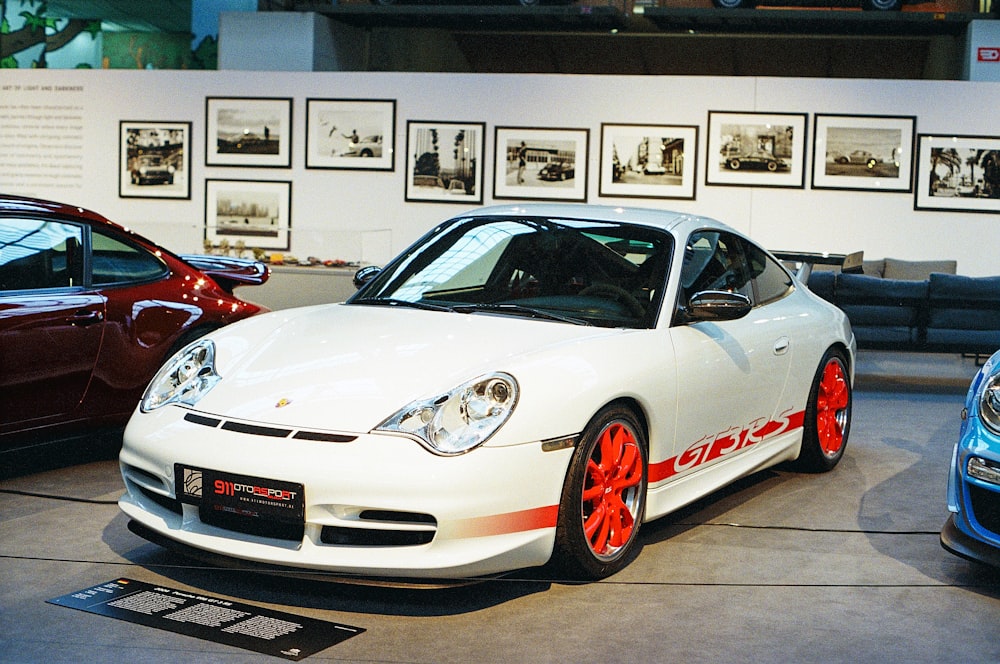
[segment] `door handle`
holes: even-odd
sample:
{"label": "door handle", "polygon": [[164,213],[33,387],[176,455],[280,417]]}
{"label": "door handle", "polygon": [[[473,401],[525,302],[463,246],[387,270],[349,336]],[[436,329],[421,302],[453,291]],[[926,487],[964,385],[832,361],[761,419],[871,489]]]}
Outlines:
{"label": "door handle", "polygon": [[71,326],[84,327],[95,324],[100,323],[104,320],[104,314],[100,311],[83,309],[78,311],[68,318],[67,321]]}
{"label": "door handle", "polygon": [[774,343],[773,350],[776,355],[782,355],[787,352],[790,344],[790,339],[786,336],[781,337]]}

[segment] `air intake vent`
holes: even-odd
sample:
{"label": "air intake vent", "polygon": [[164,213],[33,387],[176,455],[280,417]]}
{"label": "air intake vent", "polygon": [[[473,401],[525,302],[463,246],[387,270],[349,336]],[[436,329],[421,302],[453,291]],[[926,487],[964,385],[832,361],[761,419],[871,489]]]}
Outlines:
{"label": "air intake vent", "polygon": [[357,439],[356,435],[337,434],[326,432],[306,430],[297,430],[290,428],[281,428],[229,420],[188,412],[184,417],[185,421],[195,424],[212,428],[220,428],[229,431],[251,435],[280,438],[290,438],[308,441],[338,443],[348,443]]}

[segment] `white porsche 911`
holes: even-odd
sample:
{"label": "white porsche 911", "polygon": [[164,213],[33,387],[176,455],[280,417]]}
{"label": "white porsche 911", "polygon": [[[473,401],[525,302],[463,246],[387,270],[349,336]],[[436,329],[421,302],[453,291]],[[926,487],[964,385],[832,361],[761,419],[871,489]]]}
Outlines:
{"label": "white porsche 911", "polygon": [[735,231],[709,218],[652,210],[544,204],[481,208],[442,223],[367,280],[348,302],[273,312],[223,328],[185,347],[152,380],[126,431],[120,464],[127,491],[119,501],[134,531],[160,544],[269,569],[324,571],[346,576],[410,579],[471,579],[549,563],[573,578],[600,579],[621,569],[636,555],[640,526],[748,474],[786,461],[807,473],[832,469],[844,454],[850,423],[855,341],[845,314],[809,292],[775,257]]}

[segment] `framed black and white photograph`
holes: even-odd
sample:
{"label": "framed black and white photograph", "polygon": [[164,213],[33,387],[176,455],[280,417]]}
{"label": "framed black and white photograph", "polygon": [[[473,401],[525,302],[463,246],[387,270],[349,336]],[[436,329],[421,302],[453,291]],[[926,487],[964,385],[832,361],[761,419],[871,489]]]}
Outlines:
{"label": "framed black and white photograph", "polygon": [[475,204],[482,203],[483,165],[485,123],[418,121],[408,121],[407,129],[406,201]]}
{"label": "framed black and white photograph", "polygon": [[390,100],[311,99],[306,99],[306,168],[393,171],[395,162],[394,151],[396,112],[396,101]]}
{"label": "framed black and white photograph", "polygon": [[233,166],[287,168],[291,167],[292,98],[224,98],[208,97],[206,101],[206,155],[205,162],[207,166]]}
{"label": "framed black and white photograph", "polygon": [[730,112],[708,111],[708,141],[706,162],[706,185],[717,185],[804,188],[804,174],[807,113],[786,113]]}
{"label": "framed black and white photograph", "polygon": [[607,197],[694,199],[696,187],[698,126],[622,124],[601,124],[601,141],[599,195]]}
{"label": "framed black and white photograph", "polygon": [[205,190],[205,239],[216,245],[225,241],[230,247],[241,241],[247,248],[288,250],[290,246],[291,215],[291,181],[263,181],[207,179]]}
{"label": "framed black and white photograph", "polygon": [[587,198],[587,171],[589,140],[589,130],[517,127],[496,127],[495,136],[494,197],[500,199],[554,200],[584,202]]}
{"label": "framed black and white photograph", "polygon": [[931,210],[1000,213],[1000,136],[975,136],[929,135],[919,134],[918,141],[915,198],[914,208],[918,210]]}
{"label": "framed black and white photograph", "polygon": [[812,165],[812,188],[908,193],[912,191],[913,156],[916,120],[915,116],[872,116],[816,114],[814,124],[814,147]]}
{"label": "framed black and white photograph", "polygon": [[191,199],[190,167],[191,163],[191,122],[166,122],[120,121],[119,197],[182,199]]}

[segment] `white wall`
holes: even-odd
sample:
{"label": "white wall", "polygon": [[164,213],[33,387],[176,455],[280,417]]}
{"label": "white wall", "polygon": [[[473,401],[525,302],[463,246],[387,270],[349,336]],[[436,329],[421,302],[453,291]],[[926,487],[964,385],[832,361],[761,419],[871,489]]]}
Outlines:
{"label": "white wall", "polygon": [[[382,263],[437,222],[462,211],[462,205],[404,202],[406,120],[486,122],[485,203],[492,203],[494,126],[586,128],[590,130],[588,202],[679,209],[714,216],[752,235],[770,248],[833,252],[863,250],[869,258],[957,259],[959,273],[974,275],[1000,274],[992,249],[1000,244],[1000,215],[913,210],[913,194],[811,190],[812,113],[917,116],[917,132],[980,135],[996,133],[992,112],[1000,101],[1000,85],[993,83],[876,80],[674,77],[210,71],[0,70],[0,191],[41,196],[90,207],[180,252],[201,251],[204,221],[204,180],[210,178],[292,181],[292,255]],[[805,189],[705,186],[708,110],[810,113]],[[601,122],[696,125],[700,126],[696,200],[620,199],[598,197],[599,142]],[[305,101],[308,97],[397,99],[396,168],[391,172],[304,169]],[[262,96],[294,98],[291,169],[205,167],[205,97]],[[118,198],[119,121],[192,121],[192,195],[190,200]],[[83,169],[77,180],[24,179],[16,164],[26,154],[44,160],[47,147],[28,149],[10,127],[13,114],[33,109],[40,114],[55,106],[76,109],[82,120],[81,136]]]}

